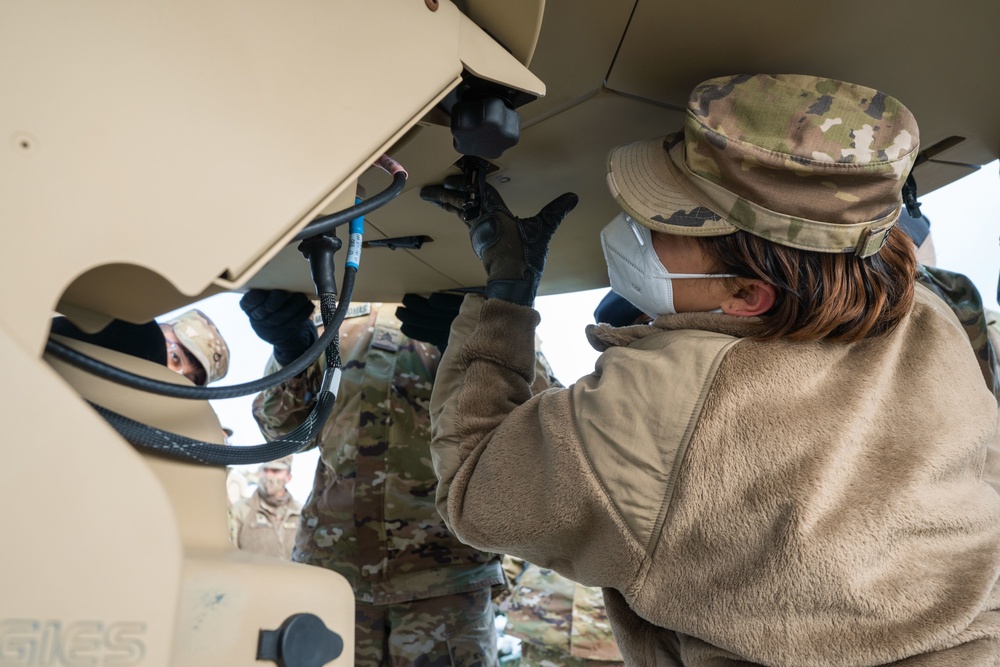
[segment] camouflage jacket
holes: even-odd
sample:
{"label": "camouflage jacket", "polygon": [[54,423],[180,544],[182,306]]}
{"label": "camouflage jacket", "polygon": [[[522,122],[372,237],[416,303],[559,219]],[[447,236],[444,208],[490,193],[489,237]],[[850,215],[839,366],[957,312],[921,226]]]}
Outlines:
{"label": "camouflage jacket", "polygon": [[1000,349],[1000,313],[989,310],[985,310],[986,321],[988,336],[994,351]]}
{"label": "camouflage jacket", "polygon": [[[343,372],[337,401],[318,442],[321,452],[312,492],[305,508],[293,559],[338,571],[349,580],[359,601],[374,604],[392,604],[502,585],[504,581],[498,556],[462,544],[445,526],[435,507],[436,480],[429,451],[430,432],[429,399],[440,356],[435,346],[403,337],[394,314],[397,304],[355,305],[340,331]],[[255,398],[254,414],[266,438],[276,438],[294,429],[308,413],[321,379],[322,363],[317,364],[304,374]],[[272,358],[270,370],[278,368]]]}
{"label": "camouflage jacket", "polygon": [[232,518],[231,527],[233,543],[241,549],[271,556],[285,560],[290,559],[303,505],[291,498],[282,505],[271,504],[261,495],[259,488],[251,497],[234,504],[231,514]]}
{"label": "camouflage jacket", "polygon": [[972,346],[987,386],[1000,401],[1000,377],[995,346],[989,334],[988,324],[981,297],[976,287],[965,275],[934,267],[918,265],[917,281],[927,287],[947,304],[958,318],[966,333]]}
{"label": "camouflage jacket", "polygon": [[585,660],[623,662],[606,614],[601,588],[583,586],[552,571],[507,555],[502,565],[512,584],[512,595],[500,606],[507,614],[508,622],[505,631],[529,644]]}

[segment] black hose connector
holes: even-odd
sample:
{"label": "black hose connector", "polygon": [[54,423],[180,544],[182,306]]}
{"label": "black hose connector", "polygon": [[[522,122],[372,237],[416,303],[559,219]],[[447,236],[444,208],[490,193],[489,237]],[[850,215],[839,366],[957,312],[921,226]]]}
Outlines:
{"label": "black hose connector", "polygon": [[323,234],[304,240],[299,244],[298,249],[309,262],[311,275],[318,295],[329,294],[336,294],[336,287],[334,255],[342,246],[341,240],[335,236]]}

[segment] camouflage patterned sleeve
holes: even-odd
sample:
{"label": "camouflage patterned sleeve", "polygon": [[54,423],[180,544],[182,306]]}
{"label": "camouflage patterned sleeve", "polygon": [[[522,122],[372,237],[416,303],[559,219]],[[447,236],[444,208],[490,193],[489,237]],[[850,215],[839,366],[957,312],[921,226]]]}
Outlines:
{"label": "camouflage patterned sleeve", "polygon": [[920,265],[918,269],[917,280],[945,302],[957,317],[968,337],[987,386],[1000,401],[1000,382],[996,352],[987,328],[987,318],[979,292],[971,280],[964,275],[938,268]]}
{"label": "camouflage patterned sleeve", "polygon": [[[321,385],[324,365],[322,358],[303,373],[277,386],[258,394],[253,401],[253,414],[263,435],[269,440],[277,439],[292,431],[302,423],[313,407],[316,395]],[[269,375],[277,371],[280,367],[272,356],[264,372]]]}
{"label": "camouflage patterned sleeve", "polygon": [[507,555],[504,555],[501,562],[502,569],[505,580],[505,584],[500,592],[494,595],[493,602],[498,605],[501,612],[506,613],[509,609],[512,595],[520,577],[528,564],[522,559]]}

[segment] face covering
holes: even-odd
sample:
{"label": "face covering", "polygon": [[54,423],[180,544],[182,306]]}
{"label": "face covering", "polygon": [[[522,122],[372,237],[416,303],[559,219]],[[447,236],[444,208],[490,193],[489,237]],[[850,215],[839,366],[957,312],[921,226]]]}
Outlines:
{"label": "face covering", "polygon": [[271,502],[277,502],[279,505],[284,500],[284,496],[280,499],[276,497],[286,488],[287,480],[282,477],[278,477],[272,474],[261,472],[258,483],[264,496]]}
{"label": "face covering", "polygon": [[733,274],[676,274],[668,272],[654,251],[650,229],[635,222],[626,214],[622,213],[610,222],[600,233],[612,289],[648,315],[655,316],[674,313],[672,279],[737,277]]}

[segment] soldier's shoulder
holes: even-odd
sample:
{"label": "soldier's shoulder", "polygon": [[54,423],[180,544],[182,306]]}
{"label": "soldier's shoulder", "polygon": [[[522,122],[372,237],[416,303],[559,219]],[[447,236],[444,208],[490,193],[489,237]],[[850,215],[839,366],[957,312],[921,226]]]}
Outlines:
{"label": "soldier's shoulder", "polygon": [[244,518],[255,509],[250,504],[254,497],[253,495],[252,497],[242,499],[233,504],[232,509],[232,513],[235,518],[242,519]]}

